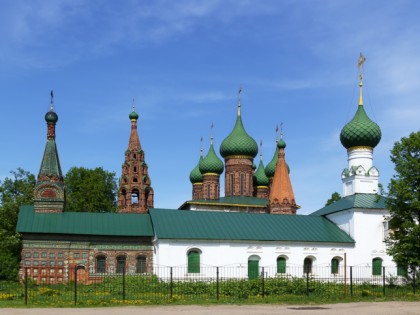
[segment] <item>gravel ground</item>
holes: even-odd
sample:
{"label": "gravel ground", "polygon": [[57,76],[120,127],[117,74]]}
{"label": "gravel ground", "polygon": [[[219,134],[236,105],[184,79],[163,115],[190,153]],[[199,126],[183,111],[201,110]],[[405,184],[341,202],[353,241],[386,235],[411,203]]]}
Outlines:
{"label": "gravel ground", "polygon": [[190,305],[186,306],[150,306],[134,307],[130,306],[124,307],[81,308],[30,308],[26,309],[0,308],[0,314],[9,315],[101,315],[158,315],[227,315],[264,315],[279,314],[283,315],[294,314],[298,315],[301,314],[328,314],[351,315],[358,315],[367,314],[372,315],[379,314],[381,315],[420,314],[420,302],[387,302],[373,303],[366,302],[362,303],[350,303],[323,305],[300,305],[296,306],[292,305],[221,305],[199,306]]}

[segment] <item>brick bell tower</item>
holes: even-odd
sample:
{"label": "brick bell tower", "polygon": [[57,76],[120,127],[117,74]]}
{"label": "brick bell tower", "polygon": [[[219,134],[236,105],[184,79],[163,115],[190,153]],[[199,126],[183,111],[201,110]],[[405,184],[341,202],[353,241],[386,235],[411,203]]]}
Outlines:
{"label": "brick bell tower", "polygon": [[131,130],[128,147],[125,153],[125,160],[122,166],[122,173],[118,195],[118,211],[124,213],[147,213],[148,209],[154,207],[154,194],[148,174],[148,167],[145,161],[145,157],[144,152],[141,147],[137,130],[137,122],[139,115],[135,112],[134,99],[133,102],[132,112],[128,115],[131,122]]}
{"label": "brick bell tower", "polygon": [[63,212],[65,203],[65,194],[64,183],[55,140],[55,127],[58,120],[58,115],[54,112],[53,91],[51,91],[51,100],[50,109],[45,116],[45,120],[47,123],[47,141],[42,161],[34,191],[34,208],[35,212]]}

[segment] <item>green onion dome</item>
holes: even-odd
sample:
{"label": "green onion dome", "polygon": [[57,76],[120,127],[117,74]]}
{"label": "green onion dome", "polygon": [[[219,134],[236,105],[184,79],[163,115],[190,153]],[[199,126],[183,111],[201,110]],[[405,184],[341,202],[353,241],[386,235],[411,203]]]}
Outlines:
{"label": "green onion dome", "polygon": [[275,171],[278,158],[279,149],[278,145],[276,145],[276,149],[274,155],[272,159],[267,165],[265,168],[265,173],[268,178],[270,178],[274,176]]}
{"label": "green onion dome", "polygon": [[381,131],[379,126],[368,117],[364,109],[363,105],[359,105],[355,115],[351,121],[345,125],[341,131],[340,140],[343,146],[347,149],[358,146],[365,146],[373,148],[380,142],[381,138]]}
{"label": "green onion dome", "polygon": [[220,147],[220,152],[221,156],[225,158],[229,156],[239,155],[242,156],[249,156],[253,158],[257,155],[258,151],[258,146],[255,140],[245,131],[241,118],[239,111],[238,114],[237,119],[234,127],[232,131],[223,141]]}
{"label": "green onion dome", "polygon": [[277,144],[278,148],[284,148],[282,149],[286,148],[286,144],[284,140],[281,138],[280,141],[279,140]]}
{"label": "green onion dome", "polygon": [[50,111],[46,113],[45,118],[46,122],[49,123],[56,123],[58,120],[58,115],[52,110],[50,110]]}
{"label": "green onion dome", "polygon": [[199,169],[199,164],[203,159],[201,156],[199,162],[191,172],[189,177],[192,184],[198,183],[202,183],[203,181],[202,175]]}
{"label": "green onion dome", "polygon": [[265,173],[264,166],[262,161],[261,159],[259,165],[254,175],[254,186],[269,186],[269,180]]}
{"label": "green onion dome", "polygon": [[200,160],[199,165],[199,170],[201,174],[211,173],[215,173],[220,175],[223,171],[224,169],[224,165],[221,159],[217,156],[212,142],[208,153],[204,159]]}
{"label": "green onion dome", "polygon": [[134,110],[129,114],[129,119],[132,120],[136,120],[140,117],[139,116]]}

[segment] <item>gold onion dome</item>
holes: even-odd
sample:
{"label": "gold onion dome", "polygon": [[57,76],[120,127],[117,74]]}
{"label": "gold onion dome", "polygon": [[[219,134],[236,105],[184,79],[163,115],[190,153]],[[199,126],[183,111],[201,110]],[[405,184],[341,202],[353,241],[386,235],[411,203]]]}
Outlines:
{"label": "gold onion dome", "polygon": [[258,146],[256,142],[245,130],[242,121],[240,111],[240,104],[238,104],[238,113],[236,122],[234,127],[232,131],[223,141],[220,147],[220,152],[221,156],[225,158],[231,156],[246,156],[254,158],[258,153]]}
{"label": "gold onion dome", "polygon": [[201,174],[215,173],[220,175],[223,171],[224,169],[224,165],[221,159],[216,155],[212,141],[211,142],[211,143],[209,151],[205,158],[200,160],[199,165],[199,170]]}

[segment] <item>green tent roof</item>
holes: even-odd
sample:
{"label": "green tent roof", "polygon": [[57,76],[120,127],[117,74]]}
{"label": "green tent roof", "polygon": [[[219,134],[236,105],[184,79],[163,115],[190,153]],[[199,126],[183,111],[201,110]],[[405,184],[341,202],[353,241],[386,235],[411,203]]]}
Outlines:
{"label": "green tent roof", "polygon": [[58,234],[93,235],[124,236],[148,236],[150,237],[154,235],[149,214],[104,213],[71,212],[53,213],[35,213],[33,206],[22,206],[20,209],[16,231],[22,233],[35,233]]}
{"label": "green tent roof", "polygon": [[323,216],[337,212],[355,208],[366,209],[386,209],[386,198],[376,194],[364,194],[359,193],[344,197],[337,201],[319,210],[312,213],[311,215],[316,216]]}
{"label": "green tent roof", "polygon": [[323,217],[300,215],[283,215],[230,212],[190,211],[159,209],[150,209],[150,213],[156,236],[161,239],[194,239],[217,240],[248,240],[271,241],[317,242],[344,243],[354,243],[353,239],[331,222]]}

